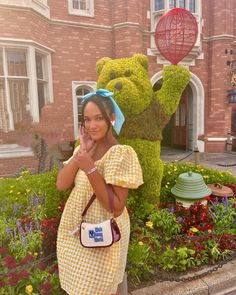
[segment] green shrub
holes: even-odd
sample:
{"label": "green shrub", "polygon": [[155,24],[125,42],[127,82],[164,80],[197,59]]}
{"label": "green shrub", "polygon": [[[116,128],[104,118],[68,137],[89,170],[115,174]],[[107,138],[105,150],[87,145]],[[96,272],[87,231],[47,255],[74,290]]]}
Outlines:
{"label": "green shrub", "polygon": [[56,179],[58,170],[54,170],[46,173],[32,175],[27,171],[23,171],[19,177],[15,178],[0,178],[0,206],[6,206],[6,210],[12,210],[8,207],[16,203],[22,206],[27,206],[29,200],[35,196],[42,198],[45,204],[45,213],[47,218],[61,215],[58,207],[61,201],[65,200],[68,196],[68,191],[58,191],[56,187]]}

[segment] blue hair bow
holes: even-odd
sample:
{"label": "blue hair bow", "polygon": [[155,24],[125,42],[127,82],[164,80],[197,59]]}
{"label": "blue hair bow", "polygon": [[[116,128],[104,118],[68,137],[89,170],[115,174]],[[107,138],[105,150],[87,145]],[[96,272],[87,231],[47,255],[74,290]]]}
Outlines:
{"label": "blue hair bow", "polygon": [[83,95],[82,102],[80,103],[84,104],[89,98],[98,94],[99,95],[107,98],[111,100],[114,110],[114,114],[116,118],[115,121],[115,123],[113,127],[118,136],[119,135],[121,128],[125,120],[124,116],[122,112],[117,104],[113,98],[113,93],[107,90],[103,89],[99,89],[95,92],[93,92],[89,93],[84,96]]}

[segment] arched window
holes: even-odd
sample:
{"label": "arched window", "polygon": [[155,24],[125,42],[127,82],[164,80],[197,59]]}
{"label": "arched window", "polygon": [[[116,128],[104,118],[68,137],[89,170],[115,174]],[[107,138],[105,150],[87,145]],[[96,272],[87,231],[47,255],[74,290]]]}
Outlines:
{"label": "arched window", "polygon": [[82,121],[82,104],[81,106],[82,97],[88,93],[92,92],[90,91],[92,90],[86,87],[80,86],[82,87],[78,87],[76,91],[77,107],[78,124],[78,126],[80,126]]}
{"label": "arched window", "polygon": [[79,128],[81,124],[82,120],[82,107],[81,103],[82,101],[82,97],[88,93],[93,92],[96,90],[96,82],[84,81],[74,81],[72,82],[73,100],[73,106],[74,126],[74,138],[77,139],[78,137],[79,132]]}

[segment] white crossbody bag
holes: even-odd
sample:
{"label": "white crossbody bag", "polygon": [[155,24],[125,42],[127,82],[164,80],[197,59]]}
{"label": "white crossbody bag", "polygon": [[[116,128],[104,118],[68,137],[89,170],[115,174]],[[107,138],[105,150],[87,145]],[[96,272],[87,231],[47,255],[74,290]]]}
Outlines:
{"label": "white crossbody bag", "polygon": [[[80,227],[80,242],[83,247],[90,248],[96,248],[109,247],[114,243],[120,240],[121,236],[119,228],[114,218],[109,219],[97,224],[87,223],[84,219],[87,211],[95,199],[96,196],[94,192],[82,214],[82,221]],[[114,207],[113,198],[114,196],[112,187],[109,183],[106,186],[109,198],[110,207],[112,212],[114,212]]]}

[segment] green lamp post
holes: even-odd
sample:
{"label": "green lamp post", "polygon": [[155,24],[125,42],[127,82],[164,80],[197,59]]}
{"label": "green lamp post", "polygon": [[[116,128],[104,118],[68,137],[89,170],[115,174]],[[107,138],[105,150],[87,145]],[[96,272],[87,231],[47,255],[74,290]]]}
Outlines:
{"label": "green lamp post", "polygon": [[203,198],[210,195],[211,195],[212,192],[210,188],[208,188],[203,179],[202,175],[197,173],[193,173],[192,171],[188,171],[190,172],[180,174],[175,185],[171,190],[172,193],[175,197],[176,201],[182,203],[184,207],[188,207],[198,201],[201,201],[205,205],[207,201]]}

